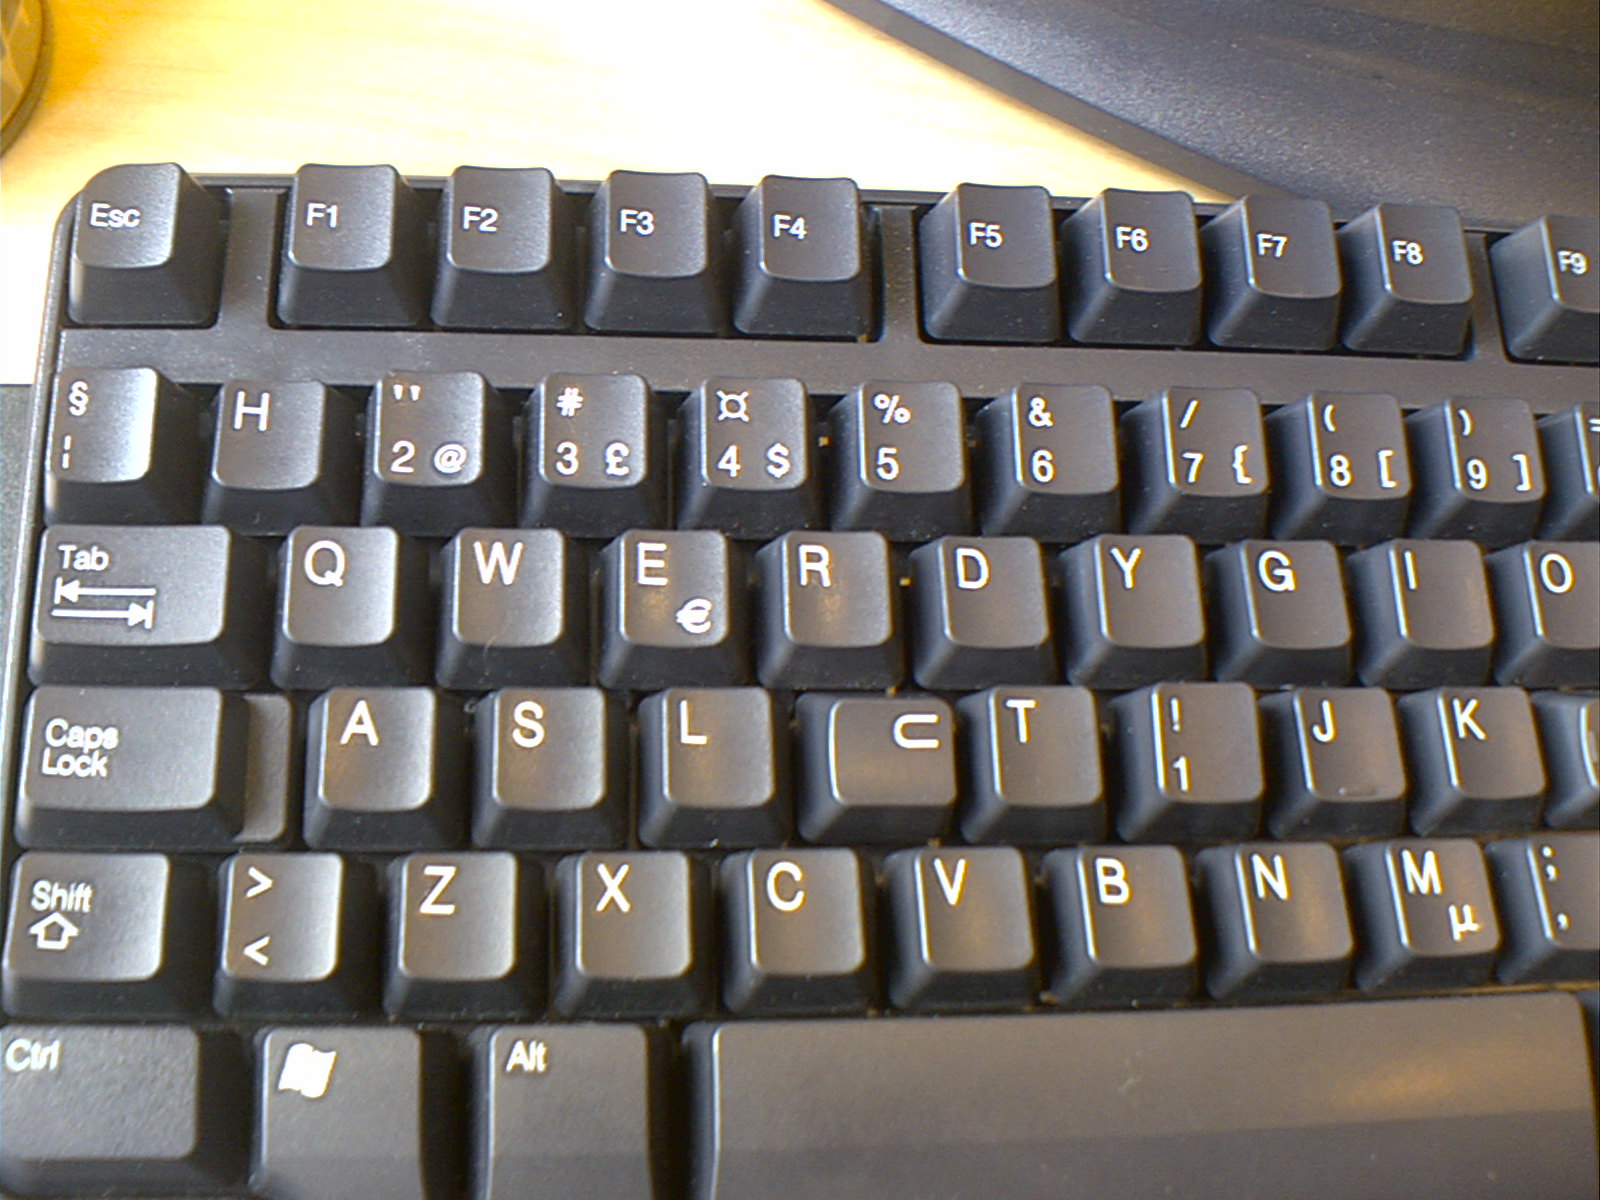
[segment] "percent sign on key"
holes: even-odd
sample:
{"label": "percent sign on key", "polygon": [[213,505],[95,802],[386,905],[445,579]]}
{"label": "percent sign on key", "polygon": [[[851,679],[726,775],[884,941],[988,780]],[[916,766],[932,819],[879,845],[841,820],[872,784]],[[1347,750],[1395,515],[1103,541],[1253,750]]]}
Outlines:
{"label": "percent sign on key", "polygon": [[907,424],[913,416],[899,394],[880,393],[874,395],[872,403],[874,407],[882,412],[882,423]]}

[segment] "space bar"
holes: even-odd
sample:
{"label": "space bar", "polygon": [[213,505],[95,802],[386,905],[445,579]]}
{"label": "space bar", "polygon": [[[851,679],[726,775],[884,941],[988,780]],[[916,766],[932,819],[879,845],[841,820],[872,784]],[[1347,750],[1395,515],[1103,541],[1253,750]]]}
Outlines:
{"label": "space bar", "polygon": [[697,1200],[1054,1200],[1218,1197],[1376,1200],[1389,1197],[1595,1197],[1597,1170],[1595,1102],[1581,1009],[1567,994],[1525,994],[1282,1007],[1117,1013],[747,1022],[696,1025],[687,1032],[693,1095],[692,1196]]}

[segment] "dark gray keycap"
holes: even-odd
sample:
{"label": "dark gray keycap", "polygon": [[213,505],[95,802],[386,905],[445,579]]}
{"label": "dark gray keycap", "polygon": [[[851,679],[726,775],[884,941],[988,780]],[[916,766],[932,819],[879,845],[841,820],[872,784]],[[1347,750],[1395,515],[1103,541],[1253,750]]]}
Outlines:
{"label": "dark gray keycap", "polygon": [[[1533,994],[1344,1005],[1081,1014],[973,1016],[956,1027],[946,1018],[704,1024],[687,1033],[691,1070],[705,1084],[694,1092],[690,1196],[695,1200],[870,1196],[884,1200],[1089,1200],[1110,1196],[1316,1196],[1325,1200],[1365,1200],[1415,1188],[1460,1200],[1489,1200],[1504,1193],[1508,1179],[1529,1196],[1587,1197],[1596,1172],[1593,1093],[1579,1004],[1567,996]],[[1375,1086],[1399,1073],[1433,1086]],[[827,1081],[824,1103],[798,1080]]]}
{"label": "dark gray keycap", "polygon": [[75,323],[89,325],[207,325],[215,318],[222,271],[222,205],[175,163],[114,166],[100,172],[88,182],[75,201],[71,258],[68,271],[68,312]]}
{"label": "dark gray keycap", "polygon": [[793,528],[809,528],[821,524],[821,496],[813,462],[808,393],[802,383],[793,379],[714,378],[706,381],[685,401],[680,413],[683,435],[678,496],[678,525],[687,528],[718,528],[738,538],[767,538]]}
{"label": "dark gray keycap", "polygon": [[1530,542],[1498,551],[1487,558],[1499,627],[1494,676],[1502,683],[1532,686],[1590,685],[1600,678],[1600,542]]}
{"label": "dark gray keycap", "polygon": [[596,688],[505,689],[491,694],[475,707],[475,790],[471,837],[475,845],[512,849],[567,849],[619,845],[626,837],[630,783],[627,721],[619,699]]}
{"label": "dark gray keycap", "polygon": [[1207,986],[1212,996],[1254,999],[1336,991],[1346,984],[1354,949],[1338,854],[1326,843],[1283,844],[1260,842],[1206,848],[1196,856],[1196,868],[1205,890],[1212,937]]}
{"label": "dark gray keycap", "polygon": [[216,426],[202,506],[202,519],[251,534],[285,534],[300,524],[355,524],[358,518],[360,465],[355,406],[342,394],[316,382],[229,380],[218,392]]}
{"label": "dark gray keycap", "polygon": [[716,269],[709,191],[703,175],[613,171],[595,192],[589,211],[590,277],[584,319],[590,328],[615,332],[714,333],[725,321],[723,297]]}
{"label": "dark gray keycap", "polygon": [[1264,786],[1254,693],[1239,683],[1177,683],[1156,685],[1112,700],[1122,767],[1123,794],[1116,820],[1118,832],[1125,840],[1241,838],[1254,834],[1260,817]]}
{"label": "dark gray keycap", "polygon": [[567,197],[544,168],[494,168],[463,166],[451,172],[439,204],[439,253],[432,305],[433,322],[449,328],[560,330],[570,328],[577,316],[572,248],[576,240],[569,225]]}
{"label": "dark gray keycap", "polygon": [[1475,543],[1464,541],[1424,541],[1396,539],[1353,554],[1346,561],[1357,641],[1356,668],[1363,683],[1397,689],[1413,689],[1444,683],[1471,685],[1487,678],[1495,634],[1482,551]]}
{"label": "dark gray keycap", "polygon": [[1204,677],[1206,662],[1206,632],[1201,603],[1200,569],[1193,541],[1178,535],[1119,536],[1102,534],[1061,554],[1063,649],[1065,671],[1073,683],[1094,687],[1125,688],[1160,680]]}
{"label": "dark gray keycap", "polygon": [[1343,851],[1346,872],[1358,923],[1361,951],[1354,980],[1364,990],[1422,990],[1487,982],[1502,940],[1482,852],[1475,842],[1465,839],[1404,840],[1366,843]]}
{"label": "dark gray keycap", "polygon": [[949,827],[957,794],[953,713],[943,700],[925,696],[832,696],[815,693],[801,696],[796,705],[802,785],[798,798],[797,826],[802,837],[811,842],[904,843],[940,836]]}
{"label": "dark gray keycap", "polygon": [[212,991],[218,1012],[231,1017],[264,1018],[311,1014],[343,1019],[373,1007],[377,997],[377,950],[382,935],[372,876],[365,864],[333,854],[313,853],[246,853],[233,856],[222,865],[218,886],[221,903],[220,954]]}
{"label": "dark gray keycap", "polygon": [[1149,345],[1186,346],[1198,340],[1201,328],[1201,270],[1192,199],[1183,192],[1141,192],[1107,188],[1061,225],[1062,266],[1067,298],[1067,328],[1076,341]]}
{"label": "dark gray keycap", "polygon": [[962,400],[951,383],[865,383],[832,408],[833,463],[832,524],[837,529],[880,531],[892,541],[922,540],[947,533],[961,533],[971,525]]}
{"label": "dark gray keycap", "polygon": [[1127,502],[1128,528],[1136,532],[1187,533],[1208,544],[1259,535],[1264,529],[1269,485],[1265,436],[1258,397],[1246,390],[1171,389],[1131,409],[1122,419],[1122,435],[1131,452]]}
{"label": "dark gray keycap", "polygon": [[985,538],[946,537],[918,548],[910,555],[914,677],[925,688],[968,689],[992,682],[1049,683],[1057,677],[1056,653],[1049,622],[1047,586],[1038,542],[1024,537]]}
{"label": "dark gray keycap", "polygon": [[855,182],[845,178],[815,179],[768,175],[749,191],[739,207],[734,223],[739,255],[739,281],[733,316],[735,326],[746,334],[857,338],[869,332],[873,320],[871,255],[865,243],[863,215]]}
{"label": "dark gray keycap", "polygon": [[1185,862],[1179,850],[1169,846],[1088,846],[1050,851],[1043,860],[1054,929],[1053,965],[1049,988],[1061,1002],[1084,1006],[1179,999],[1192,995],[1198,983],[1199,948]]}
{"label": "dark gray keycap", "polygon": [[266,1029],[257,1039],[255,1138],[250,1177],[251,1188],[270,1200],[318,1200],[329,1196],[358,1200],[444,1200],[455,1195],[462,1135],[458,1132],[455,1049],[446,1037],[401,1028],[313,1027],[289,1026]]}
{"label": "dark gray keycap", "polygon": [[842,847],[740,852],[723,860],[721,874],[724,940],[722,999],[731,1010],[745,1014],[863,1011],[872,997],[873,977],[866,923],[870,883],[854,850]]}
{"label": "dark gray keycap", "polygon": [[1389,694],[1378,688],[1302,688],[1261,697],[1260,704],[1272,795],[1265,826],[1274,837],[1352,837],[1394,835],[1402,831],[1409,782],[1401,754],[1397,721]]}
{"label": "dark gray keycap", "polygon": [[1544,750],[1548,784],[1544,816],[1546,823],[1555,828],[1600,828],[1600,700],[1593,694],[1570,694],[1538,692],[1531,696]]}
{"label": "dark gray keycap", "polygon": [[1405,431],[1397,401],[1388,395],[1315,392],[1300,401],[1279,408],[1266,418],[1275,471],[1272,520],[1274,536],[1324,538],[1343,545],[1364,545],[1402,534],[1413,487]]}
{"label": "dark gray keycap", "polygon": [[953,341],[1034,343],[1052,341],[1060,337],[1061,323],[1053,208],[1049,193],[1042,187],[1005,187],[963,183],[947,194],[917,222],[923,325],[931,337]]}
{"label": "dark gray keycap", "polygon": [[59,1196],[127,1195],[133,1187],[184,1193],[231,1190],[243,1176],[247,1113],[244,1058],[233,1035],[163,1025],[11,1025],[0,1031],[5,1050],[5,1070],[0,1076],[0,1120],[6,1135],[0,1150],[0,1184],[11,1194]]}
{"label": "dark gray keycap", "polygon": [[47,1018],[112,1019],[177,1017],[204,1008],[207,961],[212,935],[212,912],[202,867],[161,854],[93,854],[32,851],[19,856],[13,867],[10,912],[4,951],[3,996],[5,1009],[13,1015]]}
{"label": "dark gray keycap", "polygon": [[966,787],[960,821],[962,836],[969,842],[992,841],[1045,844],[1089,840],[1103,836],[1106,823],[1105,784],[1102,770],[1099,725],[1094,696],[1087,689],[1072,687],[998,687],[961,698],[957,706],[965,749]]}
{"label": "dark gray keycap", "polygon": [[431,676],[433,619],[425,551],[416,543],[388,528],[300,526],[284,542],[280,556],[277,625],[272,661],[272,680],[287,689],[314,689],[346,683],[397,684],[426,682]]}
{"label": "dark gray keycap", "polygon": [[1528,405],[1518,398],[1450,399],[1407,417],[1417,475],[1410,527],[1415,536],[1469,538],[1494,547],[1524,540],[1534,532],[1546,490],[1539,442]]}
{"label": "dark gray keycap", "polygon": [[578,537],[614,536],[631,526],[660,526],[665,523],[667,462],[659,417],[646,382],[636,375],[548,375],[529,399],[527,473],[521,524],[554,527]]}
{"label": "dark gray keycap", "polygon": [[1543,537],[1574,540],[1600,538],[1600,401],[1582,402],[1563,411],[1545,416],[1536,424],[1546,471],[1547,494],[1539,532]]}
{"label": "dark gray keycap", "polygon": [[622,535],[605,548],[598,675],[605,687],[644,689],[679,683],[708,685],[741,683],[748,675],[748,645],[744,616],[744,571],[734,548],[723,534],[708,530],[679,531],[635,530]]}
{"label": "dark gray keycap", "polygon": [[1220,679],[1236,679],[1259,685],[1347,682],[1351,675],[1353,642],[1339,553],[1328,541],[1273,542],[1249,540],[1218,549],[1207,556],[1206,567],[1211,616],[1213,674]]}
{"label": "dark gray keycap", "polygon": [[887,540],[877,531],[788,533],[762,548],[755,557],[760,589],[759,654],[758,671],[762,684],[776,688],[890,688],[900,683],[904,673],[904,648],[900,631],[899,594]]}
{"label": "dark gray keycap", "polygon": [[1600,835],[1593,833],[1561,833],[1493,842],[1487,848],[1507,943],[1497,971],[1503,982],[1566,980],[1581,982],[1600,978]]}
{"label": "dark gray keycap", "polygon": [[1109,393],[1099,386],[1071,387],[1025,384],[985,405],[976,418],[980,439],[978,511],[980,527],[985,534],[1022,534],[1053,542],[1070,543],[1120,527],[1120,483],[1115,420]]}
{"label": "dark gray keycap", "polygon": [[460,704],[450,695],[425,688],[337,688],[316,697],[307,717],[304,837],[315,848],[377,851],[451,847],[464,841],[467,816],[463,728]]}
{"label": "dark gray keycap", "polygon": [[390,525],[411,534],[444,536],[466,525],[507,525],[512,520],[515,461],[511,417],[499,394],[476,372],[398,372],[385,375],[372,391],[367,414],[367,456],[362,507],[362,524]]}
{"label": "dark gray keycap", "polygon": [[1456,355],[1462,352],[1469,324],[1473,287],[1459,213],[1443,206],[1382,203],[1341,226],[1337,236],[1345,285],[1342,318],[1342,341],[1347,349],[1383,354]]}
{"label": "dark gray keycap", "polygon": [[537,864],[521,865],[510,853],[493,851],[464,853],[416,853],[391,861],[388,872],[390,938],[383,1006],[391,1016],[415,1020],[485,1019],[524,1011],[542,1005],[545,949],[544,897]]}
{"label": "dark gray keycap", "polygon": [[711,983],[710,902],[698,863],[677,851],[658,850],[621,853],[587,853],[563,858],[557,869],[556,944],[553,1004],[564,1016],[677,1017],[702,1010],[708,1001]]}
{"label": "dark gray keycap", "polygon": [[890,855],[885,864],[890,932],[889,998],[897,1008],[923,1010],[1010,1007],[1029,1002],[1037,988],[1039,968],[1029,899],[1030,881],[1022,855],[1012,847],[986,847],[956,850],[903,850]]}
{"label": "dark gray keycap", "polygon": [[763,845],[784,841],[790,823],[787,785],[786,736],[781,736],[771,695],[760,688],[673,688],[649,696],[639,704],[639,837],[645,845],[666,847]]}
{"label": "dark gray keycap", "polygon": [[305,165],[296,172],[287,198],[277,300],[277,318],[290,325],[382,327],[418,325],[428,309],[430,253],[424,202],[390,166]]}
{"label": "dark gray keycap", "polygon": [[1593,218],[1546,216],[1493,243],[1490,248],[1502,327],[1508,351],[1516,358],[1543,361],[1595,363],[1600,360],[1600,276],[1595,267],[1600,258],[1600,222]]}
{"label": "dark gray keycap", "polygon": [[56,379],[47,438],[44,485],[45,516],[48,522],[173,523],[193,520],[197,507],[201,471],[198,436],[199,404],[193,395],[147,367],[63,371]]}
{"label": "dark gray keycap", "polygon": [[1400,697],[1398,704],[1411,772],[1410,824],[1418,834],[1514,831],[1530,828],[1537,819],[1546,779],[1530,701],[1522,689],[1508,688],[1441,688]]}
{"label": "dark gray keycap", "polygon": [[1320,201],[1290,196],[1252,195],[1235,202],[1199,230],[1208,286],[1207,335],[1214,344],[1233,348],[1327,350],[1336,340],[1342,278],[1329,207]]}

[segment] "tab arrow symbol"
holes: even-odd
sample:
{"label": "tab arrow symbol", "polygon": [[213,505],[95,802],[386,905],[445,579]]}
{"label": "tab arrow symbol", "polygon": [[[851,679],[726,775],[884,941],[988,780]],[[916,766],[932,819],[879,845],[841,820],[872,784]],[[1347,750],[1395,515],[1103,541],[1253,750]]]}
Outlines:
{"label": "tab arrow symbol", "polygon": [[255,866],[247,866],[247,874],[254,884],[244,892],[244,898],[252,898],[274,887],[274,880]]}
{"label": "tab arrow symbol", "polygon": [[269,965],[269,957],[266,950],[270,942],[270,935],[266,935],[244,946],[241,951],[244,956],[264,967]]}

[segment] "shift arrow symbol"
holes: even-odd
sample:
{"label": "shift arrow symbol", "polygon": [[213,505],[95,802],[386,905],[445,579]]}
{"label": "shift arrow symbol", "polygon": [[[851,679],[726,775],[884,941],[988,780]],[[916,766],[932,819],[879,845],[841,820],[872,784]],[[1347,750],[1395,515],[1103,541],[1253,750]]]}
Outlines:
{"label": "shift arrow symbol", "polygon": [[266,950],[270,942],[270,935],[266,935],[243,947],[242,953],[256,963],[264,967],[269,965],[269,957]]}

